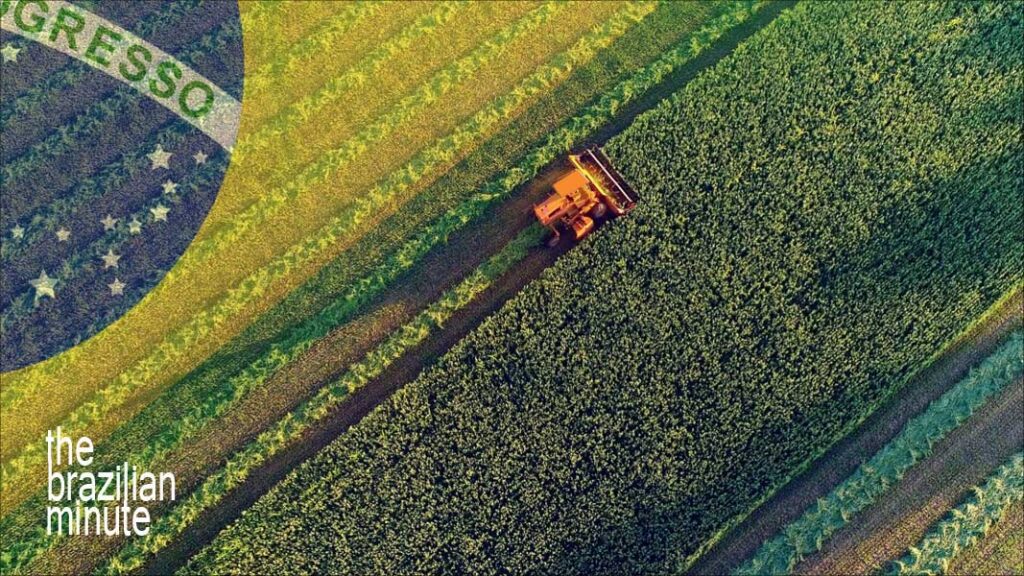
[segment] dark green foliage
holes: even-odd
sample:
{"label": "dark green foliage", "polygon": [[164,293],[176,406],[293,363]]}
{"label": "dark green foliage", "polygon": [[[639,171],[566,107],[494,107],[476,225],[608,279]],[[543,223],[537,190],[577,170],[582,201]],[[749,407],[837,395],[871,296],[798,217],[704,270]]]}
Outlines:
{"label": "dark green foliage", "polygon": [[644,198],[637,212],[604,228],[549,270],[430,369],[267,495],[190,564],[194,571],[470,572],[639,573],[685,568],[701,546],[872,409],[1022,277],[1021,138],[1021,4],[804,3],[787,13],[608,145],[608,153]]}

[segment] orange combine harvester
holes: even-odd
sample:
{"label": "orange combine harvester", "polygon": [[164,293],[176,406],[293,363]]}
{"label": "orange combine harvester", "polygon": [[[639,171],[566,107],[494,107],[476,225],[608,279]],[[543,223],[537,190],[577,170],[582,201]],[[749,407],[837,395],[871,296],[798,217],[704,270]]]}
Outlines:
{"label": "orange combine harvester", "polygon": [[541,224],[551,230],[553,235],[547,244],[551,246],[557,245],[563,232],[571,233],[574,239],[580,240],[594,229],[595,222],[609,213],[616,216],[625,214],[632,210],[636,203],[636,193],[612,167],[608,159],[599,148],[594,147],[568,157],[575,169],[555,182],[551,195],[542,202],[534,206],[534,213]]}

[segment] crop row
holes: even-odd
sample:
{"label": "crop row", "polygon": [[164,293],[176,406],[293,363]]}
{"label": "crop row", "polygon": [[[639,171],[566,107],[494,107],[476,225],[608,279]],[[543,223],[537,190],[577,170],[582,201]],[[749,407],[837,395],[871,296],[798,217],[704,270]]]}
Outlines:
{"label": "crop row", "polygon": [[[260,70],[269,62],[277,59],[288,52],[326,22],[337,14],[339,8],[328,3],[312,3],[299,9],[282,2],[241,2],[239,6],[239,15],[245,33],[247,61],[251,70]],[[378,3],[379,0],[372,0],[364,3]]]}
{"label": "crop row", "polygon": [[338,99],[340,95],[362,86],[371,80],[385,63],[403,53],[418,40],[437,31],[458,15],[461,8],[465,7],[464,3],[442,2],[366,55],[350,69],[328,80],[326,84],[315,92],[304,96],[270,119],[263,125],[240,138],[235,152],[240,161],[274,143],[280,135],[286,133],[294,126],[307,120],[317,111]]}
{"label": "crop row", "polygon": [[[406,192],[428,173],[449,162],[461,151],[475,144],[504,119],[518,112],[529,98],[546,89],[593,56],[594,52],[608,45],[627,30],[637,13],[631,9],[618,12],[619,17],[608,20],[586,35],[562,56],[542,66],[515,89],[491,103],[453,133],[442,138],[356,201],[356,206],[333,219],[331,224],[242,281],[220,301],[197,313],[187,325],[170,336],[150,355],[119,376],[117,380],[96,393],[93,398],[72,411],[60,425],[69,433],[82,430],[125,402],[137,388],[151,382],[164,366],[209,333],[212,327],[231,318],[251,300],[254,294],[261,294],[271,284],[334,245],[354,228],[364,224],[371,215],[378,215],[393,205],[394,197]],[[22,482],[20,476],[33,470],[43,462],[44,446],[41,438],[26,445],[22,452],[4,464],[3,484],[5,488]],[[260,382],[267,375],[260,370]]]}
{"label": "crop row", "polygon": [[910,548],[904,556],[888,565],[884,572],[893,575],[932,575],[945,574],[951,562],[961,552],[973,546],[989,532],[992,527],[1002,519],[1013,505],[1024,499],[1024,453],[1017,453],[1005,464],[999,468],[980,486],[976,486],[965,502],[952,510],[928,532],[916,546]]}
{"label": "crop row", "polygon": [[0,173],[0,185],[13,188],[17,180],[26,176],[46,161],[59,156],[78,146],[84,146],[88,144],[95,133],[109,126],[108,122],[113,118],[121,115],[141,96],[129,89],[122,88],[113,96],[96,103],[89,108],[88,112],[77,117],[74,121],[59,127],[42,140],[34,144],[25,154],[6,163]]}
{"label": "crop row", "polygon": [[764,543],[750,560],[737,570],[738,574],[771,574],[792,573],[799,562],[808,555],[821,549],[830,536],[847,524],[855,515],[874,503],[912,467],[929,456],[935,444],[963,423],[992,396],[1024,375],[1024,360],[1020,357],[1024,344],[1024,334],[1018,331],[944,395],[930,404],[925,411],[908,422],[898,435],[813,507],[782,529],[778,535]]}
{"label": "crop row", "polygon": [[301,67],[307,66],[312,59],[332,51],[332,45],[354,28],[360,26],[365,19],[381,10],[381,4],[374,2],[362,2],[348,5],[320,26],[297,42],[285,53],[248,74],[246,78],[247,97],[253,99],[278,86],[284,73],[293,74],[301,72]]}
{"label": "crop row", "polygon": [[[1013,97],[1020,40],[1006,23],[1011,8],[1002,5],[804,4],[792,8],[605,147],[643,200],[634,213],[605,227],[564,257],[419,377],[272,489],[190,563],[190,571],[226,573],[284,569],[331,572],[476,572],[638,573],[687,569],[692,553],[892,391],[948,340],[1021,279],[1015,175],[1021,119]],[[952,54],[966,59],[973,76],[950,76],[947,63]],[[952,20],[961,27],[955,43],[940,34]]]}
{"label": "crop row", "polygon": [[1024,536],[1024,501],[1018,501],[980,542],[958,554],[948,566],[946,574],[1024,574]]}

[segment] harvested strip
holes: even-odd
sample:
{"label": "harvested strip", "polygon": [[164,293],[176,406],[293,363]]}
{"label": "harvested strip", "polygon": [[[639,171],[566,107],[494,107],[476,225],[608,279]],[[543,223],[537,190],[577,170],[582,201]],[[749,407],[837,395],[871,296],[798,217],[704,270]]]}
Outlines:
{"label": "harvested strip", "polygon": [[961,552],[974,546],[1007,514],[1013,505],[1021,502],[1024,497],[1024,453],[1018,453],[989,477],[983,485],[973,488],[971,496],[933,527],[917,545],[910,548],[904,556],[886,568],[885,573],[893,575],[918,574],[929,575],[946,573],[951,563]]}
{"label": "harvested strip", "polygon": [[276,86],[284,72],[295,73],[298,67],[308,64],[309,60],[318,55],[332,51],[334,44],[352,29],[360,25],[365,18],[379,11],[382,5],[380,2],[360,2],[347,5],[318,28],[292,46],[287,52],[247,75],[246,79],[250,97],[257,97],[269,89]]}
{"label": "harvested strip", "polygon": [[1012,334],[1004,344],[953,388],[931,404],[923,413],[908,422],[902,432],[812,508],[780,531],[779,535],[763,544],[754,557],[737,570],[735,574],[750,575],[770,573],[791,573],[800,561],[811,553],[819,550],[831,535],[843,527],[858,513],[874,503],[914,465],[931,455],[934,445],[964,422],[991,397],[1024,375],[1024,360],[1020,357],[1024,344],[1024,333],[1017,331]]}
{"label": "harvested strip", "polygon": [[998,521],[990,532],[978,543],[957,556],[950,562],[946,573],[956,575],[967,575],[1024,574],[1024,501],[1019,501],[1012,505],[1008,514]]}
{"label": "harvested strip", "polygon": [[[373,43],[357,61],[323,63],[324,75],[294,75],[288,86],[294,96],[284,99],[277,107],[268,99],[266,113],[257,112],[253,127],[245,136],[245,143],[240,147],[243,170],[236,171],[238,186],[282,187],[304,169],[315,163],[320,155],[338,147],[394,109],[429,82],[431,78],[537,7],[537,3],[436,5],[429,13],[415,10],[413,22],[404,22],[405,13],[421,4],[390,4],[390,9],[374,20],[386,20],[392,33]],[[362,161],[343,167],[334,174],[345,182],[325,197],[335,202],[348,197],[371,185],[346,174],[369,166],[374,182],[395,163],[403,161],[402,153],[409,154],[426,144],[408,136],[417,135],[427,137],[444,132],[442,115],[421,130],[410,123],[386,136],[373,146],[377,153],[362,155]],[[331,102],[305,119],[295,116],[303,98],[327,89],[326,84],[338,83]],[[466,86],[480,86],[483,69],[444,96],[444,103],[458,103]],[[247,194],[229,197],[224,209],[232,215],[252,206],[255,199]],[[493,60],[491,64],[509,70],[513,79],[521,59],[514,60]],[[210,228],[208,236],[213,236],[230,224],[230,219],[221,219]],[[408,141],[397,154],[386,149],[388,144],[404,137]],[[424,55],[415,58],[401,58],[411,49],[422,50]],[[479,107],[484,100],[468,97],[466,104]],[[518,53],[521,43],[504,48],[507,53]],[[369,155],[384,160],[379,166],[370,162]],[[329,213],[333,205],[316,209]],[[421,112],[414,120],[430,115]],[[395,22],[389,17],[397,11]],[[390,27],[405,24],[396,30]],[[293,119],[281,124],[283,118]]]}

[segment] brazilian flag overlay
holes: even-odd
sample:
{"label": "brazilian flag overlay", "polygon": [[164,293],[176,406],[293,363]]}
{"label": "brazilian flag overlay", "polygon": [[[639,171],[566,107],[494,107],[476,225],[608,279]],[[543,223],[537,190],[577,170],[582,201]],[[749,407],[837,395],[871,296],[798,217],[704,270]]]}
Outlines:
{"label": "brazilian flag overlay", "polygon": [[214,92],[237,104],[242,98],[243,50],[238,4],[233,1],[144,1],[60,2],[56,0],[2,0],[4,28],[0,32],[0,147],[3,169],[0,173],[0,263],[2,268],[0,329],[3,339],[0,370],[5,372],[44,360],[88,338],[123,315],[163,278],[193,239],[215,200],[229,162],[230,142],[201,127],[202,116],[211,113]]}

